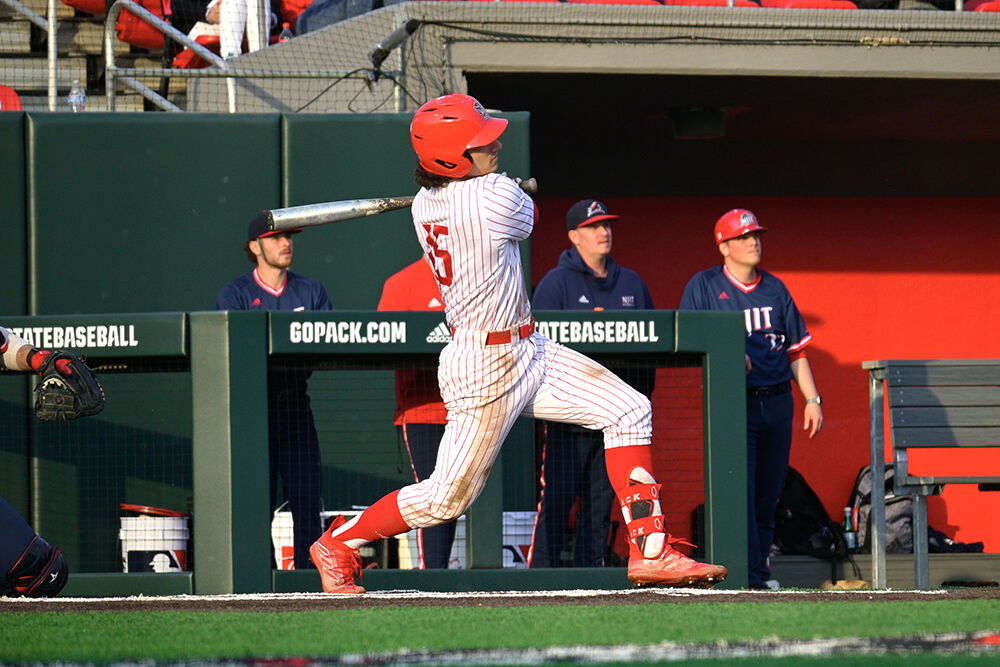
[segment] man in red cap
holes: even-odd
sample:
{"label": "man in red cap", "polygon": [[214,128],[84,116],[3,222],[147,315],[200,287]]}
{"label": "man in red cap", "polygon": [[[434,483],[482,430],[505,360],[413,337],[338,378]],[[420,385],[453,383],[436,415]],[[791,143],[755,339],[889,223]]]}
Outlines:
{"label": "man in red cap", "polygon": [[777,588],[779,584],[771,577],[768,559],[774,532],[774,513],[783,488],[789,461],[794,413],[791,379],[795,380],[804,399],[804,427],[810,439],[820,431],[823,421],[821,401],[804,349],[812,340],[796,305],[784,283],[772,274],[759,268],[762,257],[761,233],[767,231],[748,209],[734,209],[722,215],[715,225],[714,239],[724,264],[697,273],[685,287],[680,306],[682,310],[742,311],[745,315],[746,331],[749,584],[751,588]]}
{"label": "man in red cap", "polygon": [[634,585],[711,586],[726,578],[726,567],[696,562],[673,548],[660,511],[660,486],[653,477],[650,450],[652,423],[649,400],[600,364],[537,333],[523,279],[519,243],[530,236],[536,217],[534,202],[512,179],[499,172],[500,138],[508,121],[492,117],[476,99],[455,93],[430,100],[418,109],[411,123],[411,142],[418,158],[414,179],[420,187],[411,209],[416,236],[431,265],[443,299],[451,340],[439,355],[438,384],[448,415],[434,470],[428,478],[383,496],[350,522],[334,522],[310,550],[326,593],[363,594],[366,589],[355,582],[360,547],[375,540],[457,519],[481,493],[504,441],[518,416],[586,425],[604,432],[607,471],[631,537],[627,576]]}

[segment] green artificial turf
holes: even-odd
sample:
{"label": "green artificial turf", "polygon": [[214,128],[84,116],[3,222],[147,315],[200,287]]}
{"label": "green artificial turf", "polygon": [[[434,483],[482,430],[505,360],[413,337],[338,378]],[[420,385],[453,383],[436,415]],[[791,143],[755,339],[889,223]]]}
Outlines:
{"label": "green artificial turf", "polygon": [[162,661],[187,659],[265,657],[329,657],[352,653],[587,645],[654,644],[664,641],[685,643],[775,638],[806,639],[821,637],[886,637],[933,633],[1000,629],[1000,600],[940,601],[904,602],[848,602],[716,603],[607,606],[539,606],[508,608],[422,607],[296,612],[91,612],[83,613],[11,612],[0,615],[0,663],[48,662],[61,661],[94,663],[147,659]]}

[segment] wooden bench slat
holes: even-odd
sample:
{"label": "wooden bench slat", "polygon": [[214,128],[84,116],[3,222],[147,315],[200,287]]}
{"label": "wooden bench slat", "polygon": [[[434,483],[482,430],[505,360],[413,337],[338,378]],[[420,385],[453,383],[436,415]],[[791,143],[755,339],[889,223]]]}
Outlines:
{"label": "wooden bench slat", "polygon": [[890,388],[886,393],[888,397],[890,408],[923,406],[932,407],[936,406],[947,407],[978,406],[1000,406],[1000,387],[986,386],[951,386],[947,387],[902,387]]}
{"label": "wooden bench slat", "polygon": [[886,380],[889,387],[904,386],[928,386],[951,385],[963,386],[970,385],[993,385],[1000,386],[1000,363],[984,365],[953,365],[939,366],[935,365],[915,366],[908,366],[889,365],[886,375]]}
{"label": "wooden bench slat", "polygon": [[1000,447],[1000,427],[921,427],[911,428],[901,427],[892,430],[894,448],[975,447]]}
{"label": "wooden bench slat", "polygon": [[932,427],[1000,427],[1000,410],[995,405],[974,407],[916,407],[892,408],[890,412],[893,426],[897,428]]}

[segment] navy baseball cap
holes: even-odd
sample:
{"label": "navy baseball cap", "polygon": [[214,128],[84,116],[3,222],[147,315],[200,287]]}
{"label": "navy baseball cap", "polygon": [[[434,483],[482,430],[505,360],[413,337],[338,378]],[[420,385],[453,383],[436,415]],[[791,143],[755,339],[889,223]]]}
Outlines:
{"label": "navy baseball cap", "polygon": [[255,241],[259,238],[283,233],[287,233],[291,234],[301,232],[301,228],[277,231],[270,230],[267,213],[267,210],[263,210],[255,216],[248,226],[247,242]]}
{"label": "navy baseball cap", "polygon": [[567,229],[572,230],[576,229],[581,226],[593,224],[605,220],[609,221],[619,219],[620,216],[609,214],[607,208],[602,202],[595,199],[584,199],[574,204],[567,213],[566,217]]}

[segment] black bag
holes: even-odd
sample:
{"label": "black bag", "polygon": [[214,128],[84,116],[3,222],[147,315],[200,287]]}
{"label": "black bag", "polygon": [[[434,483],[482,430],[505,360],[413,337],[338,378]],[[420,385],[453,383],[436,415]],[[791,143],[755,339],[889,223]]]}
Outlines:
{"label": "black bag", "polygon": [[807,555],[835,561],[845,560],[848,556],[848,549],[840,526],[831,519],[821,501],[800,473],[793,468],[789,467],[783,491],[775,512],[774,544],[783,555]]}
{"label": "black bag", "polygon": [[[913,530],[912,526],[913,500],[911,496],[894,494],[894,463],[885,463],[885,475],[886,553],[913,553]],[[871,553],[871,542],[870,538],[871,524],[870,518],[872,479],[870,465],[865,465],[859,470],[849,502],[850,507],[858,509],[858,542],[859,550],[864,553]]]}

